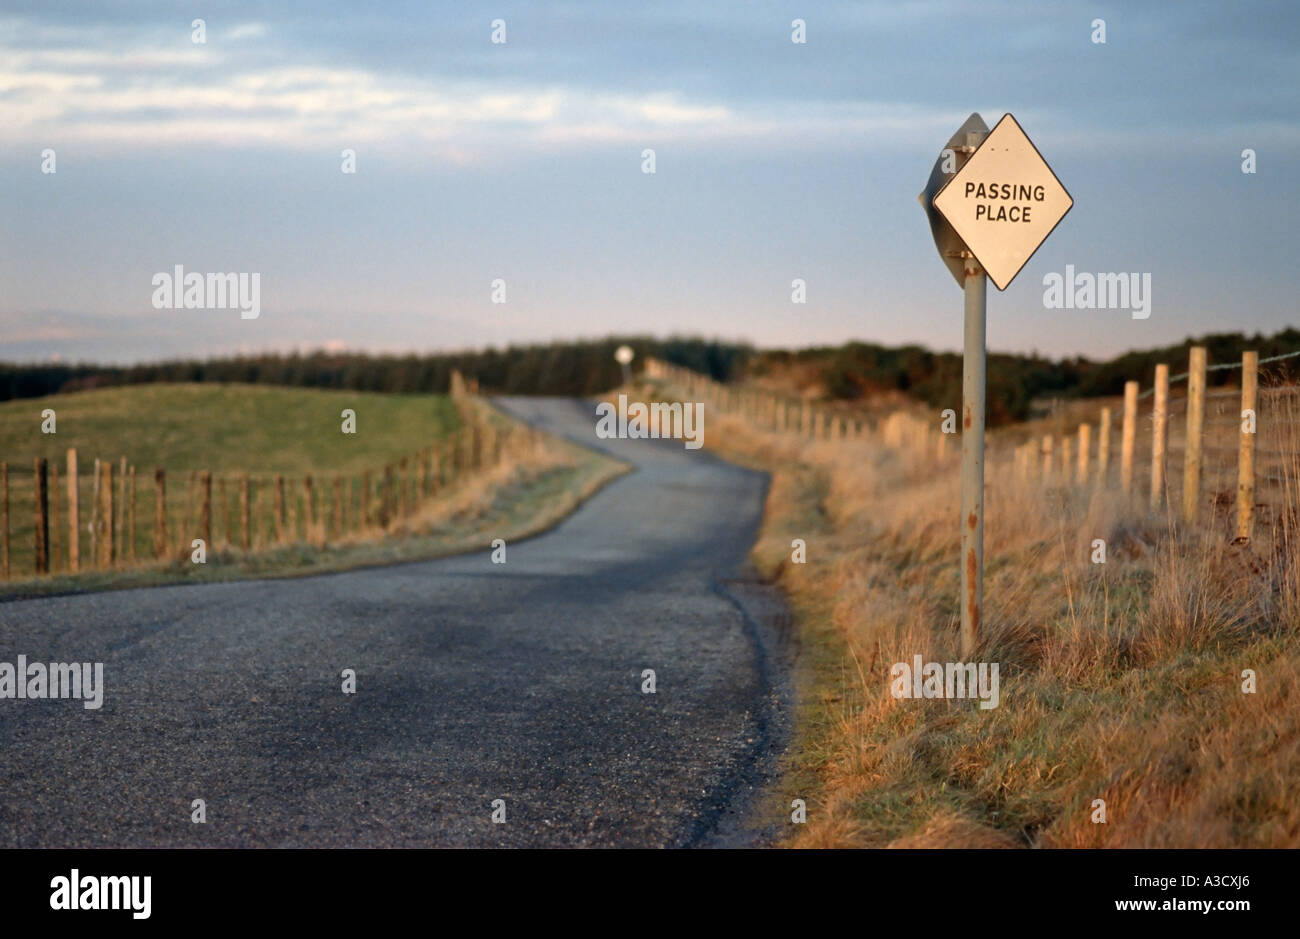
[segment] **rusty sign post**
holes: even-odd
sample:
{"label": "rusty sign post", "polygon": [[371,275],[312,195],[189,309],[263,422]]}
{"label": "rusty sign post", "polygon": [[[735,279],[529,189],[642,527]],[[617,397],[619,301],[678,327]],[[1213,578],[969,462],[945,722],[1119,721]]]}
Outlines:
{"label": "rusty sign post", "polygon": [[983,612],[983,559],[987,280],[991,278],[1000,291],[1005,289],[1072,206],[1072,199],[1012,116],[1007,114],[990,133],[979,114],[972,114],[947,144],[933,168],[925,190],[918,198],[927,214],[939,255],[964,291],[961,552],[961,654],[972,656],[978,644]]}
{"label": "rusty sign post", "polygon": [[978,639],[983,601],[982,579],[983,563],[986,354],[985,338],[986,328],[987,276],[974,257],[964,260],[964,343],[962,379],[962,395],[961,584],[961,644],[963,656],[973,654]]}

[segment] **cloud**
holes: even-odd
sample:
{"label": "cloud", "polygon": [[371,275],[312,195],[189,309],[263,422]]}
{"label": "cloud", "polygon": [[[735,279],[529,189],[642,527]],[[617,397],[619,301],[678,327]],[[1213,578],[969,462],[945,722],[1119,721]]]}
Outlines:
{"label": "cloud", "polygon": [[263,38],[269,34],[269,27],[263,22],[249,22],[237,26],[225,33],[225,38],[232,40]]}
{"label": "cloud", "polygon": [[[29,24],[8,47],[0,45],[0,119],[12,141],[37,145],[53,140],[88,147],[271,147],[293,150],[366,144],[408,147],[420,157],[467,163],[505,155],[586,146],[649,146],[684,141],[776,144],[785,149],[847,141],[856,146],[898,141],[899,132],[943,133],[954,117],[945,110],[867,102],[772,101],[734,100],[662,87],[635,91],[609,89],[588,81],[578,84],[507,76],[474,79],[437,74],[414,75],[355,66],[329,67],[283,49],[275,57],[217,44],[195,45],[174,34],[135,36],[133,46],[100,48],[93,37],[61,29],[45,34]],[[245,23],[225,34],[231,39],[269,36],[265,23]],[[40,49],[27,48],[39,32],[49,43]]]}

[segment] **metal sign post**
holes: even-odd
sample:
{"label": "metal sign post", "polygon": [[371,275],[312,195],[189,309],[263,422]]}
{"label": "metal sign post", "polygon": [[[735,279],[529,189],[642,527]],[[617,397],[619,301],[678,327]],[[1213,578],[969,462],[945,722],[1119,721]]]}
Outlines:
{"label": "metal sign post", "polygon": [[964,259],[964,327],[962,405],[962,488],[961,567],[962,603],[960,613],[962,655],[969,656],[974,652],[979,636],[983,599],[984,460],[985,442],[986,330],[987,276],[974,257]]}
{"label": "metal sign post", "polygon": [[920,201],[928,216],[938,253],[964,291],[961,560],[960,641],[963,656],[972,656],[977,646],[983,617],[983,556],[987,284],[990,274],[999,291],[1006,288],[1074,203],[1015,119],[1008,113],[990,133],[979,114],[972,114],[952,138],[935,164]]}

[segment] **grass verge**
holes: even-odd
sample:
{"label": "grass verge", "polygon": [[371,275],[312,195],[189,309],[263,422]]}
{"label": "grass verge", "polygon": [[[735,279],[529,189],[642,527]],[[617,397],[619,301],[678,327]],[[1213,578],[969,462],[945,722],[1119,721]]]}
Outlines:
{"label": "grass verge", "polygon": [[[1236,545],[1222,512],[1192,530],[1109,489],[1020,483],[1000,467],[989,470],[987,493],[985,623],[976,660],[1000,663],[1000,704],[987,711],[971,700],[896,699],[889,693],[891,665],[921,655],[925,661],[960,662],[957,635],[959,489],[955,463],[942,466],[867,441],[815,442],[755,431],[731,416],[711,416],[709,445],[725,457],[770,471],[772,483],[754,559],[761,571],[785,590],[799,622],[796,741],[786,759],[782,798],[807,800],[808,824],[792,827],[786,843],[801,847],[1294,847],[1300,845],[1300,634],[1300,563],[1296,558],[1296,465],[1284,497],[1250,545]],[[806,542],[807,563],[792,563],[795,538]],[[1096,539],[1106,542],[1106,561],[1093,563]]]}

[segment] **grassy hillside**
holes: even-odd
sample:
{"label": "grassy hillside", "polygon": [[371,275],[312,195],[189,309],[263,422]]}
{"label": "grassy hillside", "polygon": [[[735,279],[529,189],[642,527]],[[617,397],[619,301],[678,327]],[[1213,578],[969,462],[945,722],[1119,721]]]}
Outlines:
{"label": "grassy hillside", "polygon": [[[148,384],[0,402],[0,457],[12,470],[29,475],[34,457],[43,457],[63,464],[67,448],[77,447],[82,470],[96,458],[117,460],[123,455],[142,472],[154,469],[264,472],[351,471],[380,464],[454,431],[460,424],[455,407],[447,396],[384,394],[231,384]],[[57,412],[57,435],[41,433],[41,412],[48,408]],[[356,411],[356,435],[342,434],[340,412],[347,407]]]}

